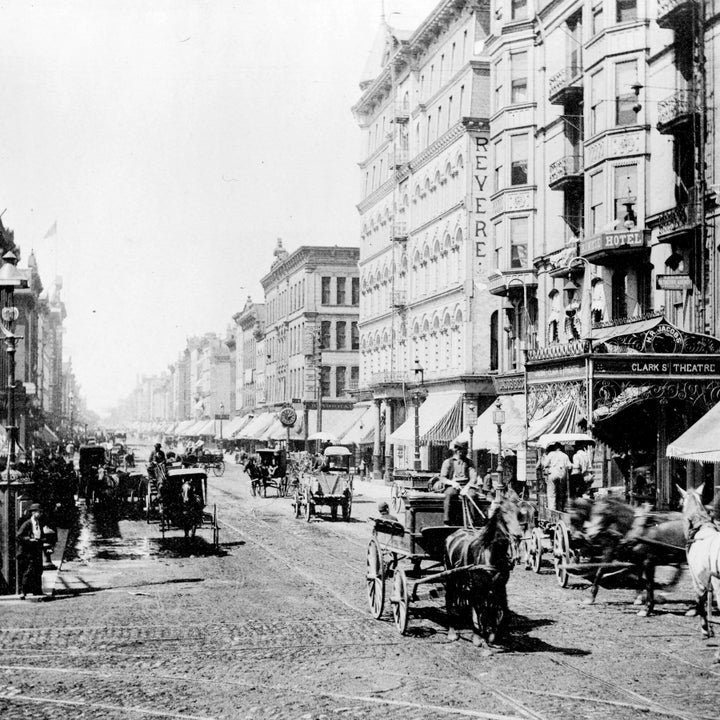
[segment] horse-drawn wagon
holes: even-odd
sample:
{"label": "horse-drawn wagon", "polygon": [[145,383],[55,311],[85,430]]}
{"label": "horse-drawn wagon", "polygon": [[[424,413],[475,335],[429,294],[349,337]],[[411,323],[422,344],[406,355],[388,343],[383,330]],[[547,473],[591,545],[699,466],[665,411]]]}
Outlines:
{"label": "horse-drawn wagon", "polygon": [[206,512],[207,496],[207,473],[201,468],[168,467],[163,463],[154,465],[148,479],[146,502],[146,519],[149,524],[154,517],[158,518],[162,535],[174,528],[182,529],[186,537],[195,537],[197,529],[208,523],[212,530],[212,545],[217,547],[219,540],[219,528],[217,518],[217,509],[214,504],[212,513]]}
{"label": "horse-drawn wagon", "polygon": [[257,461],[248,466],[251,482],[251,495],[261,495],[266,498],[268,488],[275,488],[278,497],[286,497],[288,490],[289,482],[287,454],[284,448],[260,448],[256,450]]}
{"label": "horse-drawn wagon", "polygon": [[304,472],[301,476],[294,494],[293,503],[296,517],[303,515],[308,522],[316,515],[319,507],[329,506],[332,520],[336,518],[340,507],[343,521],[349,521],[351,517],[354,478],[350,471],[351,452],[348,448],[341,446],[329,446],[324,450],[322,466],[317,470]]}
{"label": "horse-drawn wagon", "polygon": [[430,473],[418,471],[406,470],[397,470],[392,474],[391,497],[390,505],[393,512],[397,514],[403,512],[403,501],[408,492],[414,492],[431,491],[435,482],[438,478],[437,473]]}
{"label": "horse-drawn wagon", "polygon": [[439,596],[439,589],[444,591],[450,624],[449,637],[456,637],[451,617],[462,608],[470,609],[475,641],[483,639],[493,643],[506,614],[507,606],[505,588],[512,566],[512,543],[521,535],[516,506],[507,499],[499,500],[490,514],[490,500],[480,500],[476,503],[484,516],[481,528],[443,525],[444,494],[434,492],[406,492],[404,500],[404,514],[400,517],[387,514],[372,517],[373,531],[367,550],[366,592],[371,614],[379,620],[384,612],[387,584],[392,583],[389,599],[396,628],[403,634],[407,632],[412,604],[426,597]]}

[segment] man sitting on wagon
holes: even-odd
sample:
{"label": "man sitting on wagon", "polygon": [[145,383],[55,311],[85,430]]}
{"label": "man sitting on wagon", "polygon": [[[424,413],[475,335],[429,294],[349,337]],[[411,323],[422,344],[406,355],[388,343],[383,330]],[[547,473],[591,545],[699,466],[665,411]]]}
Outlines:
{"label": "man sitting on wagon", "polygon": [[468,443],[460,441],[451,443],[450,448],[454,454],[445,460],[441,468],[439,480],[435,484],[434,489],[445,493],[443,523],[447,525],[457,524],[452,521],[453,505],[457,505],[457,500],[460,495],[466,495],[471,499],[477,497],[476,483],[477,475],[472,461],[467,457]]}

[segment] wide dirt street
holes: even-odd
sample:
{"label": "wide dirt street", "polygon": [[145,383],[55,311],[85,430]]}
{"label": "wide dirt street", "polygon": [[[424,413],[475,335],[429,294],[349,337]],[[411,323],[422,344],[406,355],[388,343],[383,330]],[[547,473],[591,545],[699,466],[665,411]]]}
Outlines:
{"label": "wide dirt street", "polygon": [[75,549],[58,576],[56,600],[44,603],[13,601],[0,603],[0,718],[15,718],[292,718],[301,719],[562,718],[720,718],[720,667],[711,663],[718,642],[701,640],[698,619],[683,617],[692,593],[684,577],[653,618],[638,618],[630,590],[601,590],[595,606],[583,606],[584,584],[560,590],[548,564],[540,575],[516,568],[509,583],[510,629],[502,648],[490,654],[474,647],[466,630],[455,644],[447,642],[443,601],[439,598],[414,606],[407,638],[397,632],[388,611],[380,622],[370,617],[365,596],[366,550],[371,528],[364,520],[375,508],[379,493],[359,482],[350,524],[321,517],[310,523],[293,518],[290,499],[250,497],[248,479],[232,463],[222,478],[210,477],[210,502],[217,504],[221,526],[221,555],[211,553],[209,528],[188,548],[176,530],[163,541],[157,523],[147,525],[144,520],[85,516]]}

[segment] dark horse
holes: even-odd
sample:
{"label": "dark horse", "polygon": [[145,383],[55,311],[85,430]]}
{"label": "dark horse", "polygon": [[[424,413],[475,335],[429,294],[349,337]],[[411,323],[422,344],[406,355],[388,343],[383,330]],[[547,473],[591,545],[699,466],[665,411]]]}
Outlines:
{"label": "dark horse", "polygon": [[685,563],[685,545],[682,521],[673,519],[657,523],[647,507],[635,508],[612,496],[597,499],[593,505],[585,530],[585,538],[590,554],[600,558],[586,604],[591,604],[595,600],[601,579],[614,572],[612,564],[617,561],[626,563],[637,572],[640,595],[635,604],[642,604],[641,591],[645,590],[645,605],[637,615],[644,616],[652,614],[655,604],[655,570],[657,566],[678,565]]}
{"label": "dark horse", "polygon": [[522,529],[518,519],[518,509],[514,502],[503,498],[491,513],[486,525],[479,529],[461,529],[448,536],[445,545],[445,565],[447,570],[457,570],[446,577],[446,603],[448,614],[448,638],[453,641],[459,638],[454,622],[461,609],[469,609],[473,628],[473,644],[480,646],[485,642],[494,644],[508,611],[506,587],[514,562],[512,549],[522,536]]}

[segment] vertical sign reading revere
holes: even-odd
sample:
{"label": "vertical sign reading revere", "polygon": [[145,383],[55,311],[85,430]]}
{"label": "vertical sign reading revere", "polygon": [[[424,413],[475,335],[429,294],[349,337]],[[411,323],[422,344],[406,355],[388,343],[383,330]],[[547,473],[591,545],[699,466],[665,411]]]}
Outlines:
{"label": "vertical sign reading revere", "polygon": [[487,269],[485,265],[487,254],[487,224],[488,200],[486,188],[488,177],[488,137],[475,136],[473,151],[474,155],[472,191],[473,204],[472,211],[474,215],[471,222],[471,226],[475,245],[475,254],[477,261],[476,269],[482,272]]}

